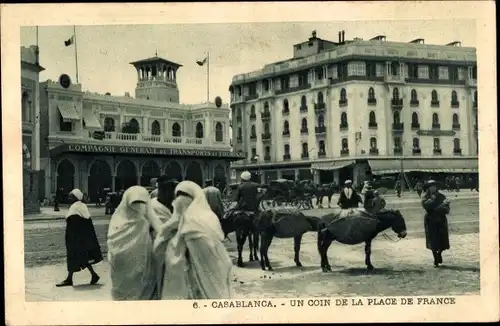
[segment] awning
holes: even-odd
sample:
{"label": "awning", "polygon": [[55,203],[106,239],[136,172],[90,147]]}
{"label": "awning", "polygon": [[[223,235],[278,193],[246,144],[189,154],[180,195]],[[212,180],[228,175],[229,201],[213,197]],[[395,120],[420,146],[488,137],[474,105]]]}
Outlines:
{"label": "awning", "polygon": [[420,172],[443,173],[478,173],[478,160],[474,158],[463,158],[453,157],[455,158],[443,159],[417,159],[403,160],[402,166],[400,160],[368,160],[373,175],[400,173],[402,167],[405,172]]}
{"label": "awning", "polygon": [[83,110],[83,117],[85,124],[85,128],[90,129],[92,128],[97,129],[102,129],[102,127],[97,117],[92,111],[88,110]]}
{"label": "awning", "polygon": [[80,118],[75,106],[69,105],[63,106],[57,105],[58,109],[62,116],[64,121],[67,122],[74,120],[79,120]]}
{"label": "awning", "polygon": [[344,161],[324,162],[312,163],[311,165],[311,169],[318,170],[330,171],[340,169],[347,166],[351,165],[355,163],[355,160],[342,160]]}

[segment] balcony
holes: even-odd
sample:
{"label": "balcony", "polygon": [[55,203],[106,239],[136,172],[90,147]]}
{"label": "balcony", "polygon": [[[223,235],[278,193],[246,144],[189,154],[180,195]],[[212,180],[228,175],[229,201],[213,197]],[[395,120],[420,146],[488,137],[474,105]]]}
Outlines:
{"label": "balcony", "polygon": [[235,96],[232,96],[231,100],[231,104],[237,104],[243,102],[243,96],[233,95]]}
{"label": "balcony", "polygon": [[311,84],[305,84],[294,87],[288,87],[283,89],[277,90],[275,92],[276,95],[286,94],[308,89],[311,88]]}
{"label": "balcony", "polygon": [[394,155],[402,155],[403,151],[401,147],[395,147],[393,150]]}
{"label": "balcony", "polygon": [[459,108],[460,104],[459,101],[452,101],[451,104],[451,108]]}
{"label": "balcony", "polygon": [[252,162],[250,163],[256,163],[259,161],[254,157],[253,158],[252,157],[250,161]]}
{"label": "balcony", "polygon": [[348,156],[349,154],[349,149],[343,149],[340,151],[340,155],[343,156]]}
{"label": "balcony", "polygon": [[419,130],[420,128],[420,124],[418,123],[412,123],[411,125],[411,129],[414,130]]}
{"label": "balcony", "polygon": [[253,100],[258,99],[259,95],[256,93],[257,94],[246,95],[245,97],[245,101],[249,101]]}
{"label": "balcony", "polygon": [[433,123],[432,125],[432,129],[435,130],[440,130],[440,124],[438,123]]}
{"label": "balcony", "polygon": [[377,102],[376,98],[369,98],[368,97],[367,104],[371,106],[375,106],[377,103]]}
{"label": "balcony", "polygon": [[263,121],[268,120],[272,117],[271,116],[270,112],[263,112],[261,115],[261,120]]}
{"label": "balcony", "polygon": [[406,81],[405,80],[404,76],[399,74],[398,75],[386,74],[384,77],[384,82],[388,83],[397,84],[405,84]]}
{"label": "balcony", "polygon": [[419,100],[411,100],[410,102],[410,106],[413,107],[418,107],[419,105]]}
{"label": "balcony", "polygon": [[264,157],[264,161],[267,162],[271,161],[271,156],[269,155],[265,155]]}
{"label": "balcony", "polygon": [[373,156],[377,156],[379,153],[379,149],[377,148],[370,148],[369,153],[369,154]]}
{"label": "balcony", "polygon": [[452,130],[460,130],[461,127],[460,124],[452,124]]}
{"label": "balcony", "polygon": [[302,159],[308,159],[309,157],[309,153],[302,153],[301,156]]}
{"label": "balcony", "polygon": [[290,135],[290,130],[283,130],[282,135],[283,133],[283,136],[289,137]]}
{"label": "balcony", "polygon": [[301,129],[301,131],[300,129],[301,135],[307,135],[308,133],[308,129],[307,128],[305,129]]}
{"label": "balcony", "polygon": [[440,149],[434,149],[433,152],[434,155],[441,155],[442,154],[442,150]]}
{"label": "balcony", "polygon": [[300,108],[300,112],[303,113],[308,112],[308,107],[306,104],[305,106],[301,106]]}
{"label": "balcony", "polygon": [[376,123],[369,123],[368,125],[369,129],[376,129],[378,128],[378,124]]}
{"label": "balcony", "polygon": [[326,108],[326,104],[323,102],[315,104],[314,103],[314,107],[315,113],[322,113],[324,112]]}
{"label": "balcony", "polygon": [[397,99],[393,98],[391,101],[391,105],[392,109],[402,109],[403,105],[403,100],[401,99]]}
{"label": "balcony", "polygon": [[393,123],[392,126],[392,130],[395,132],[403,132],[404,130],[404,123]]}
{"label": "balcony", "polygon": [[256,120],[256,114],[250,114],[250,120]]}
{"label": "balcony", "polygon": [[420,155],[421,153],[421,149],[419,148],[413,148],[412,150],[412,154],[415,155]]}
{"label": "balcony", "polygon": [[325,158],[326,156],[326,151],[319,151],[318,154],[318,158]]}
{"label": "balcony", "polygon": [[290,113],[290,111],[286,109],[283,109],[282,112],[283,117],[284,116],[288,116]]}
{"label": "balcony", "polygon": [[250,135],[250,140],[256,140],[257,138],[256,134],[252,134],[254,135]]}
{"label": "balcony", "polygon": [[242,143],[243,141],[242,137],[237,137],[237,143]]}
{"label": "balcony", "polygon": [[458,148],[457,150],[456,148],[453,150],[453,154],[457,156],[463,155],[462,154],[462,149]]}
{"label": "balcony", "polygon": [[341,100],[343,99],[339,100],[339,107],[344,107],[348,105],[348,100],[346,99]]}
{"label": "balcony", "polygon": [[431,101],[431,107],[435,108],[439,108],[440,104],[440,102],[436,100],[437,101]]}
{"label": "balcony", "polygon": [[263,142],[270,141],[271,139],[271,134],[269,133],[262,133],[262,140]]}
{"label": "balcony", "polygon": [[477,80],[478,79],[468,78],[466,80],[466,86],[471,87],[477,87]]}
{"label": "balcony", "polygon": [[348,130],[348,124],[343,123],[342,122],[339,126],[340,131],[344,131]]}
{"label": "balcony", "polygon": [[324,135],[326,132],[326,127],[324,126],[317,126],[319,127],[315,127],[315,131],[316,135]]}

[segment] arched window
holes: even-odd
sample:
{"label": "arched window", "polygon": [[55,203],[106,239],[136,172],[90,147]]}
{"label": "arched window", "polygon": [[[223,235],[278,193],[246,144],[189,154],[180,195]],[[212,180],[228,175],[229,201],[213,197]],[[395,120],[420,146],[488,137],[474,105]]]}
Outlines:
{"label": "arched window", "polygon": [[222,142],[224,137],[223,127],[222,123],[218,122],[216,124],[216,142]]}
{"label": "arched window", "polygon": [[413,147],[414,149],[418,149],[420,148],[419,143],[419,138],[413,138]]}
{"label": "arched window", "polygon": [[418,113],[417,112],[413,112],[412,115],[412,124],[413,126],[417,126],[419,123]]}
{"label": "arched window", "polygon": [[414,89],[412,89],[411,92],[411,100],[412,102],[416,102],[418,100],[417,91]]}
{"label": "arched window", "polygon": [[160,123],[156,120],[152,122],[151,129],[151,134],[154,135],[159,135],[161,134],[161,130]]}
{"label": "arched window", "polygon": [[140,132],[139,124],[137,120],[134,118],[133,118],[129,121],[128,126],[128,132],[126,133],[136,134]]}
{"label": "arched window", "polygon": [[255,117],[256,115],[256,110],[254,105],[252,105],[251,108],[251,112],[250,112],[252,117]]}
{"label": "arched window", "polygon": [[348,148],[348,139],[346,138],[344,138],[341,140],[342,150],[347,150]]}
{"label": "arched window", "polygon": [[305,118],[303,118],[301,122],[301,130],[305,131],[308,130],[308,126],[307,119]]}
{"label": "arched window", "polygon": [[180,127],[179,123],[175,122],[172,126],[172,136],[175,137],[181,137],[181,125]]}
{"label": "arched window", "polygon": [[458,102],[457,93],[454,89],[451,94],[451,99],[452,103],[454,103]]}
{"label": "arched window", "polygon": [[104,121],[104,131],[107,132],[114,132],[115,130],[115,121],[114,119],[110,117],[106,117]]}
{"label": "arched window", "polygon": [[289,144],[285,144],[284,147],[284,154],[286,155],[290,155],[290,146]]}
{"label": "arched window", "polygon": [[369,125],[376,125],[376,115],[374,111],[370,111],[369,116]]}
{"label": "arched window", "polygon": [[319,143],[319,153],[325,153],[326,151],[325,141],[324,140],[320,140]]}
{"label": "arched window", "polygon": [[237,139],[240,140],[242,139],[242,128],[240,127],[238,128]]}
{"label": "arched window", "polygon": [[72,130],[73,123],[70,121],[66,122],[61,114],[59,112],[59,123],[60,131],[67,132],[71,132]]}
{"label": "arched window", "polygon": [[372,149],[376,149],[377,147],[377,139],[375,137],[371,137],[370,140],[370,148]]}
{"label": "arched window", "polygon": [[307,99],[305,95],[304,94],[301,98],[301,108],[306,108],[307,106]]}
{"label": "arched window", "polygon": [[287,99],[284,99],[283,102],[283,112],[288,113],[289,111],[289,104]]}
{"label": "arched window", "polygon": [[318,127],[324,127],[324,119],[323,115],[320,114],[318,117]]}
{"label": "arched window", "polygon": [[341,121],[341,125],[346,126],[347,126],[348,122],[347,119],[347,115],[344,111],[343,113],[342,111],[340,119]]}
{"label": "arched window", "polygon": [[438,102],[438,94],[436,90],[432,90],[431,95],[431,101],[435,103]]}
{"label": "arched window", "polygon": [[460,139],[456,138],[455,137],[453,141],[454,145],[454,151],[456,152],[460,150]]}
{"label": "arched window", "polygon": [[303,143],[302,146],[302,153],[303,155],[307,155],[309,153],[308,144],[309,143]]}
{"label": "arched window", "polygon": [[288,132],[289,130],[289,122],[286,120],[285,119],[283,126],[283,131]]}
{"label": "arched window", "polygon": [[203,138],[203,124],[200,122],[198,122],[196,126],[195,137],[198,138]]}
{"label": "arched window", "polygon": [[373,88],[374,87],[370,87],[368,93],[368,99],[372,100],[375,99],[375,92]]}
{"label": "arched window", "polygon": [[394,88],[393,91],[393,99],[399,99],[399,90],[398,88]]}
{"label": "arched window", "polygon": [[400,113],[397,111],[396,110],[393,114],[393,123],[395,124],[399,124],[400,122]]}
{"label": "arched window", "polygon": [[252,125],[251,128],[251,135],[252,137],[256,137],[256,129],[255,125]]}
{"label": "arched window", "polygon": [[433,141],[434,150],[440,149],[440,139],[438,138],[434,138]]}
{"label": "arched window", "polygon": [[265,123],[264,126],[264,130],[265,134],[269,134],[270,132],[270,128],[269,123]]}
{"label": "arched window", "polygon": [[347,96],[346,91],[343,87],[340,92],[340,101],[342,102],[346,102],[347,100]]}
{"label": "arched window", "polygon": [[458,125],[459,123],[459,118],[458,114],[454,113],[452,117],[452,124],[454,125]]}
{"label": "arched window", "polygon": [[318,104],[320,104],[324,102],[324,97],[322,92],[319,92],[317,96],[317,100]]}
{"label": "arched window", "polygon": [[395,137],[394,138],[394,147],[397,148],[401,148],[401,138],[397,136]]}
{"label": "arched window", "polygon": [[435,125],[439,124],[439,117],[437,113],[433,113],[432,118],[432,124]]}

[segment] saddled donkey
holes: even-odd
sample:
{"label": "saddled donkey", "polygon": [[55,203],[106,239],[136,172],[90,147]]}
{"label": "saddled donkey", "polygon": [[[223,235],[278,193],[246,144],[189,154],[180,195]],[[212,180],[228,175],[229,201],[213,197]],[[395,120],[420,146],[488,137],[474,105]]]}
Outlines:
{"label": "saddled donkey", "polygon": [[324,272],[331,271],[331,267],[328,261],[327,253],[331,243],[335,240],[343,244],[354,245],[365,242],[365,263],[369,271],[375,269],[371,262],[371,244],[373,239],[381,232],[390,228],[401,238],[406,237],[406,225],[403,217],[399,210],[382,210],[374,214],[370,214],[363,209],[349,209],[347,210],[339,210],[321,217],[321,225],[318,234],[317,246],[321,259],[321,267]]}
{"label": "saddled donkey", "polygon": [[319,208],[323,208],[323,201],[324,197],[328,197],[328,208],[331,208],[331,200],[333,195],[337,192],[339,192],[339,188],[337,184],[334,182],[331,183],[319,185],[316,189],[315,193],[316,197],[316,204]]}
{"label": "saddled donkey", "polygon": [[297,267],[302,267],[300,260],[300,250],[302,237],[304,233],[312,231],[318,231],[320,223],[320,218],[307,216],[298,210],[290,209],[270,209],[261,212],[256,222],[257,231],[261,238],[260,251],[261,256],[260,263],[262,270],[272,270],[268,256],[268,251],[274,237],[283,238],[294,238],[294,261]]}

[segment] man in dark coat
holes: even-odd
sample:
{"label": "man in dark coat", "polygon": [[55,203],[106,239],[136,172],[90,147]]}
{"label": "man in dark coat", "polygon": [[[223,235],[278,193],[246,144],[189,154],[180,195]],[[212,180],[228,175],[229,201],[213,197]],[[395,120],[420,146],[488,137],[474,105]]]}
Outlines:
{"label": "man in dark coat", "polygon": [[245,211],[257,213],[258,209],[258,186],[251,181],[251,176],[250,172],[246,171],[241,174],[241,183],[237,190],[236,200],[237,204],[235,209]]}
{"label": "man in dark coat", "polygon": [[57,188],[56,191],[54,201],[54,211],[60,211],[59,207],[59,203],[62,201],[63,189],[61,188]]}
{"label": "man in dark coat", "polygon": [[337,204],[343,209],[353,208],[357,208],[362,201],[361,197],[360,196],[352,187],[352,181],[350,180],[346,180],[344,189],[340,192],[339,198]]}
{"label": "man in dark coat", "polygon": [[422,200],[422,205],[426,212],[424,219],[424,225],[426,237],[426,248],[432,251],[434,259],[434,266],[437,267],[443,262],[442,253],[445,250],[450,249],[448,224],[446,215],[449,213],[450,209],[449,202],[443,194],[437,190],[437,182],[430,180],[424,186],[425,193]]}
{"label": "man in dark coat", "polygon": [[375,196],[375,193],[372,187],[370,182],[366,182],[363,188],[365,192],[364,195],[363,206],[365,210],[371,213],[373,213],[373,209]]}

